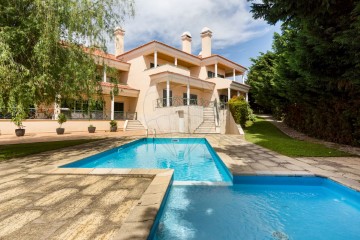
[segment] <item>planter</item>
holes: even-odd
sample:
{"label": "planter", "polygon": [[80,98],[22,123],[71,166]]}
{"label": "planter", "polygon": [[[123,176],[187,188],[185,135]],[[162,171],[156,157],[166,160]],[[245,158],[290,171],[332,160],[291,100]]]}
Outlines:
{"label": "planter", "polygon": [[117,131],[117,127],[116,126],[114,127],[110,127],[110,132],[116,132]]}
{"label": "planter", "polygon": [[63,128],[57,128],[56,131],[58,135],[64,134],[65,129]]}
{"label": "planter", "polygon": [[96,127],[88,127],[88,132],[91,133],[95,133]]}
{"label": "planter", "polygon": [[15,129],[16,136],[21,137],[19,136],[24,136],[25,134],[25,129]]}

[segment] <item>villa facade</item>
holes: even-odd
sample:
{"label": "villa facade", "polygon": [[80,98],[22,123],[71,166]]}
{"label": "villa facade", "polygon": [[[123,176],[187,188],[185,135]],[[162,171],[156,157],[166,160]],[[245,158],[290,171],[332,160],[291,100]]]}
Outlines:
{"label": "villa facade", "polygon": [[[119,94],[113,98],[109,96],[104,98],[106,109],[111,120],[122,116],[117,116],[118,110],[127,116],[129,112],[131,117],[135,117],[146,129],[155,129],[162,132],[194,132],[204,120],[204,110],[209,110],[209,114],[213,113],[210,108],[221,108],[220,104],[234,96],[243,95],[246,99],[250,87],[244,83],[243,78],[246,68],[222,56],[212,54],[212,31],[208,28],[203,28],[201,32],[201,40],[202,44],[200,54],[193,54],[191,45],[192,39],[190,32],[184,32],[181,37],[182,49],[178,49],[157,41],[153,41],[128,51],[124,53],[124,42],[125,32],[121,29],[116,29],[114,33],[115,37],[115,54],[110,58],[117,62],[121,74]],[[102,85],[108,84],[105,70]],[[213,110],[215,125],[219,125],[216,121],[216,109]]]}
{"label": "villa facade", "polygon": [[[232,121],[227,119],[226,113],[222,113],[222,104],[227,102],[231,97],[241,95],[248,99],[249,86],[244,83],[244,75],[246,68],[222,56],[212,53],[212,31],[206,27],[201,30],[201,52],[197,54],[192,54],[192,35],[188,32],[184,32],[181,37],[182,48],[178,49],[158,41],[152,41],[128,51],[124,51],[125,31],[119,28],[114,31],[115,43],[115,55],[105,53],[101,51],[95,51],[92,55],[99,66],[99,70],[102,74],[101,78],[102,94],[102,103],[100,107],[90,112],[84,112],[81,107],[83,103],[74,104],[70,106],[63,104],[54,106],[53,113],[42,113],[55,119],[61,111],[73,120],[83,120],[91,117],[92,121],[116,120],[120,122],[119,126],[125,130],[140,129],[148,129],[160,132],[181,132],[188,133],[201,132],[210,133],[232,131],[226,130],[221,122]],[[106,66],[117,70],[116,78],[118,83],[116,87],[110,79],[115,76],[108,73]],[[119,89],[118,94],[113,96],[111,90],[114,86]],[[37,116],[41,113],[41,109],[33,110]]]}

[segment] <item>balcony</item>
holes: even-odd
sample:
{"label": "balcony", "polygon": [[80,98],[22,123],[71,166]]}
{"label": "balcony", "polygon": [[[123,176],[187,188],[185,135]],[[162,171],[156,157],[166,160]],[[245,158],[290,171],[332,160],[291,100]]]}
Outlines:
{"label": "balcony", "polygon": [[153,75],[164,72],[170,72],[180,74],[186,76],[190,76],[190,71],[188,68],[177,65],[167,64],[163,65],[162,65],[155,68],[150,68],[145,70],[149,75]]}
{"label": "balcony", "polygon": [[[191,99],[179,97],[171,97],[170,99],[169,97],[170,107],[189,106],[194,106],[211,107],[215,104],[213,103],[215,102],[201,98],[197,99]],[[167,98],[160,98],[156,100],[156,107],[158,108],[167,107]]]}

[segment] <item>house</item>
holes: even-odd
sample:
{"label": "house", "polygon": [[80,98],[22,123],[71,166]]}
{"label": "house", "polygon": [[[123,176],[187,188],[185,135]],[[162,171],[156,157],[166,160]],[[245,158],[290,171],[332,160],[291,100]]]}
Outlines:
{"label": "house", "polygon": [[[220,108],[220,103],[228,101],[232,96],[241,95],[247,98],[249,86],[244,83],[243,78],[246,68],[226,58],[212,53],[212,31],[206,27],[201,30],[202,49],[200,55],[192,54],[192,35],[188,32],[184,32],[181,37],[182,49],[178,49],[157,41],[152,41],[124,53],[125,31],[119,28],[115,30],[115,55],[110,58],[119,63],[118,68],[121,72],[121,82],[119,94],[112,99],[110,95],[104,97],[106,110],[111,119],[123,119],[138,120],[146,129],[155,129],[162,132],[194,132],[204,120],[204,116],[208,114],[214,119],[216,114],[213,110],[215,102]],[[103,87],[108,83],[105,70],[104,72]],[[207,125],[216,127],[216,121],[215,126],[210,124]],[[215,132],[215,129],[208,129]]]}
{"label": "house", "polygon": [[[95,60],[98,64],[102,76],[100,80],[103,92],[102,102],[97,109],[90,111],[92,120],[118,120],[123,130],[142,129],[147,129],[159,132],[210,133],[229,132],[229,121],[234,124],[232,116],[225,112],[224,105],[231,97],[242,95],[247,99],[248,93],[250,87],[244,83],[244,75],[246,68],[222,56],[212,53],[212,31],[206,27],[201,30],[201,54],[193,54],[192,49],[192,35],[188,32],[184,32],[181,37],[182,49],[178,49],[157,41],[152,41],[125,52],[124,48],[125,38],[125,31],[118,27],[114,32],[115,42],[115,55],[105,53],[99,50],[92,53]],[[89,118],[89,112],[83,111],[83,103],[77,103],[70,105],[65,102],[60,105],[55,105],[53,117],[63,111],[70,119],[77,120]],[[115,76],[107,71],[106,66],[116,69],[117,73]],[[111,89],[117,87],[119,91],[117,95],[113,95]],[[111,77],[116,77],[118,82],[115,86],[112,82]]]}

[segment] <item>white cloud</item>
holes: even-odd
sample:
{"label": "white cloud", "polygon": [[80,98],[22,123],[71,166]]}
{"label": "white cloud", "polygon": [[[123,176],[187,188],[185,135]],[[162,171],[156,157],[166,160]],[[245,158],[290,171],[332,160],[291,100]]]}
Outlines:
{"label": "white cloud", "polygon": [[[220,49],[248,41],[254,38],[261,36],[267,32],[270,28],[264,21],[253,19],[246,0],[153,0],[135,0],[136,7],[135,12],[135,17],[126,21],[123,27],[126,31],[125,40],[125,48],[127,50],[140,44],[156,39],[176,47],[180,47],[181,43],[180,36],[185,31],[190,31],[193,39],[193,52],[198,54],[201,42],[200,36],[200,32],[203,27],[208,26],[213,32],[213,49]],[[109,52],[113,52],[113,43],[109,43]]]}

